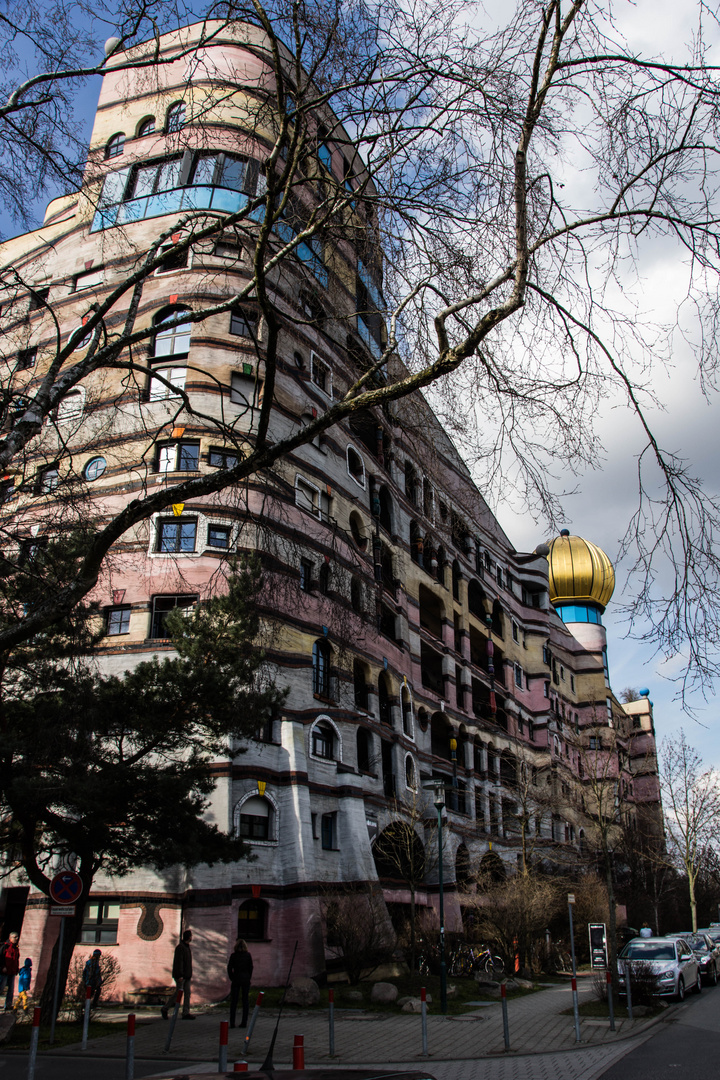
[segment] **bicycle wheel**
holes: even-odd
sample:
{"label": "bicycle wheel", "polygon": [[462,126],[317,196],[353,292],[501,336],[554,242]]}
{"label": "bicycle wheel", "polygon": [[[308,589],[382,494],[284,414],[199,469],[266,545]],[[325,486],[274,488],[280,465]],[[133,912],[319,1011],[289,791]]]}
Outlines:
{"label": "bicycle wheel", "polygon": [[504,962],[501,957],[497,956],[491,956],[489,960],[491,966],[490,970],[497,974],[502,974],[504,971]]}

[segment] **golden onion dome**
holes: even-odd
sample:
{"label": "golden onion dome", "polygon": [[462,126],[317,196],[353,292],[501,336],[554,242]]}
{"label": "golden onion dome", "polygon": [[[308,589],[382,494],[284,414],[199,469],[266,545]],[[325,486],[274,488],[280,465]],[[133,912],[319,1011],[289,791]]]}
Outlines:
{"label": "golden onion dome", "polygon": [[559,536],[549,542],[549,595],[552,603],[591,603],[599,605],[603,610],[612,596],[615,585],[615,575],[613,567],[606,553],[596,545],[578,536],[572,536],[564,529]]}

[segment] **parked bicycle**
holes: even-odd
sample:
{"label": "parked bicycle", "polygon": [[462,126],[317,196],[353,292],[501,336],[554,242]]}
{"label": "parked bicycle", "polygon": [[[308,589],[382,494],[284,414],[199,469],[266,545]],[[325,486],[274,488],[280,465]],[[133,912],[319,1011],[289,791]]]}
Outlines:
{"label": "parked bicycle", "polygon": [[456,950],[450,958],[449,969],[450,975],[459,976],[473,977],[480,972],[484,972],[488,974],[501,975],[504,971],[505,966],[503,960],[500,956],[492,954],[490,948],[486,946],[475,947],[467,945]]}

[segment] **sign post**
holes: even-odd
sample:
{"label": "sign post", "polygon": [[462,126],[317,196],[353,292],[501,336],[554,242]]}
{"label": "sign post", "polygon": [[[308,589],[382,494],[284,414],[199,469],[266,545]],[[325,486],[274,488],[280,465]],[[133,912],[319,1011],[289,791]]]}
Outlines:
{"label": "sign post", "polygon": [[576,959],[574,937],[573,914],[573,906],[575,902],[575,896],[572,892],[567,895],[568,905],[569,922],[572,964],[572,976],[571,983],[573,1002],[574,1020],[576,1043],[581,1041],[578,997],[576,975]]}
{"label": "sign post", "polygon": [[75,914],[75,903],[81,895],[83,890],[82,878],[73,870],[63,870],[54,876],[49,886],[49,895],[55,906],[50,906],[50,916],[63,916],[60,927],[56,965],[55,981],[49,1040],[49,1045],[53,1045],[54,1041],[56,1020],[59,1006],[59,999],[60,976],[64,946],[65,918]]}

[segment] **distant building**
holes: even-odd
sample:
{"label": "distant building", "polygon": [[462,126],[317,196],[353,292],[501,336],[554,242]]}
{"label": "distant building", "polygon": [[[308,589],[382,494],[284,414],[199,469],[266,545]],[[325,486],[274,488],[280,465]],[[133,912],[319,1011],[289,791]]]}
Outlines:
{"label": "distant building", "polygon": [[[124,879],[99,878],[86,905],[82,947],[110,948],[122,964],[120,992],[169,983],[173,948],[183,927],[193,928],[196,953],[195,994],[206,1001],[225,996],[227,952],[238,933],[250,942],[258,983],[279,984],[298,939],[295,974],[320,975],[327,967],[324,897],[334,885],[377,884],[397,925],[407,916],[409,894],[402,881],[377,878],[373,842],[429,780],[441,777],[447,788],[446,910],[448,931],[462,930],[463,886],[490,845],[512,870],[519,855],[519,789],[539,796],[532,826],[534,858],[551,851],[574,865],[589,843],[588,773],[601,767],[615,786],[622,817],[661,819],[652,710],[648,698],[622,706],[611,691],[602,614],[615,586],[612,566],[597,546],[565,534],[527,555],[514,550],[427,403],[418,395],[388,409],[356,416],[296,452],[271,476],[161,514],[126,536],[97,595],[106,621],[105,664],[115,672],[169,648],[163,625],[169,610],[193,605],[214,590],[219,562],[237,548],[264,552],[268,585],[262,601],[278,683],[291,689],[284,709],[241,753],[215,763],[214,819],[250,842],[256,861],[159,873],[149,868]],[[86,189],[51,203],[43,228],[4,243],[0,255],[43,288],[64,333],[75,331],[93,295],[103,295],[148,249],[162,228],[194,207],[231,210],[260,183],[263,147],[257,131],[248,138],[230,92],[197,122],[193,110],[227,69],[245,71],[244,108],[252,108],[264,70],[260,34],[250,30],[247,41],[219,32],[190,77],[185,58],[165,69],[161,87],[150,90],[140,73],[106,74],[92,136]],[[251,303],[236,311],[166,330],[165,318],[227,294],[249,273],[243,250],[230,238],[193,250],[185,265],[169,264],[143,286],[141,318],[156,329],[146,362],[153,370],[141,399],[108,376],[88,381],[65,408],[65,449],[38,464],[38,492],[50,502],[74,447],[73,464],[112,507],[180,475],[212,471],[236,451],[219,442],[211,419],[223,409],[249,437],[263,386],[263,325]],[[362,356],[377,355],[385,338],[381,318],[364,315],[381,288],[381,268],[359,260],[351,244],[330,253],[307,249],[273,285],[282,332],[273,424],[282,433],[307,423],[353,380]],[[43,978],[56,932],[44,897],[17,881],[2,890],[6,921],[22,927],[21,948]],[[323,144],[322,165],[341,180],[347,176],[342,148],[329,137]],[[53,330],[38,309],[23,313],[38,348]],[[199,26],[159,40],[164,54],[198,38]],[[437,885],[433,873],[417,895],[420,907],[436,907]],[[199,412],[179,414],[173,386],[189,392]]]}

